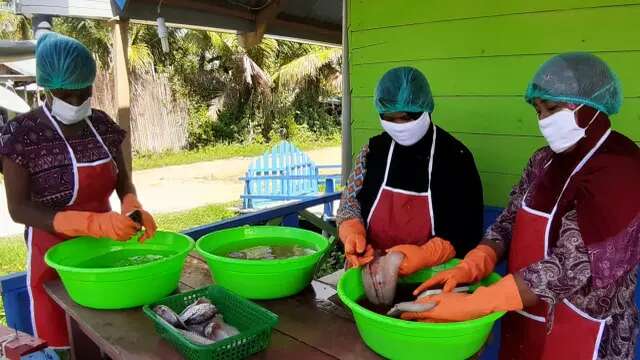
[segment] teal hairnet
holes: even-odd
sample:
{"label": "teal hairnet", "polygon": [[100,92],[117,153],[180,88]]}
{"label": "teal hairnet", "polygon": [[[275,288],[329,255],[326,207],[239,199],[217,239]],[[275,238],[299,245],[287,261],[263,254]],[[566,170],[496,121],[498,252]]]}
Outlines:
{"label": "teal hairnet", "polygon": [[535,98],[547,100],[577,104],[583,104],[594,108],[609,115],[613,115],[619,111],[622,101],[622,93],[620,83],[616,75],[603,60],[589,53],[565,53],[553,57],[544,63],[537,72],[528,87],[525,96],[527,102],[532,103]]}
{"label": "teal hairnet", "polygon": [[386,72],[380,80],[376,88],[374,101],[378,113],[405,112],[432,112],[434,108],[434,103],[429,84],[426,78],[419,70],[412,67],[397,67]]}
{"label": "teal hairnet", "polygon": [[76,40],[66,36],[53,32],[49,32],[39,38],[36,47],[36,83],[46,89],[68,89],[72,90],[85,88],[93,85],[96,74],[96,63],[91,53],[83,44]]}

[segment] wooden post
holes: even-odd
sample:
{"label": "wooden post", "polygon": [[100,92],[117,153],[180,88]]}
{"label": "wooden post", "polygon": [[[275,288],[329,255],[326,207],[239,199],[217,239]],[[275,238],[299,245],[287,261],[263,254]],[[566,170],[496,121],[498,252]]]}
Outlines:
{"label": "wooden post", "polygon": [[343,4],[342,47],[343,51],[342,62],[342,184],[346,184],[352,168],[352,158],[351,113],[351,92],[350,83],[349,60],[349,46],[348,42],[349,36],[349,14],[348,12],[349,0],[343,0]]}
{"label": "wooden post", "polygon": [[130,91],[128,61],[128,33],[129,21],[120,19],[113,22],[112,34],[113,40],[114,78],[115,99],[116,107],[116,120],[122,129],[126,131],[127,135],[122,146],[123,150],[123,155],[129,172],[132,171],[131,131],[130,118]]}

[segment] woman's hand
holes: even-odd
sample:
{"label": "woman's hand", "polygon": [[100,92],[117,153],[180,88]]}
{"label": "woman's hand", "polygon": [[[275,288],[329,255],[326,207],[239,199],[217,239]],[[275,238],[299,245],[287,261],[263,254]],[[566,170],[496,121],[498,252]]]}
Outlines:
{"label": "woman's hand", "polygon": [[424,312],[407,312],[402,314],[401,318],[407,320],[415,320],[429,322],[455,322],[476,319],[494,312],[501,311],[511,311],[520,310],[524,307],[516,281],[512,275],[508,275],[498,282],[488,287],[479,287],[473,294],[444,292],[440,294],[419,299],[417,302],[422,304],[433,303],[437,305],[432,309]]}
{"label": "woman's hand", "polygon": [[140,225],[144,227],[145,233],[139,238],[141,243],[154,236],[157,229],[157,226],[151,214],[144,210],[137,198],[133,193],[128,193],[122,200],[122,209],[121,213],[126,216],[130,214],[135,211],[139,211],[141,215],[141,221]]}
{"label": "woman's hand", "polygon": [[455,256],[455,250],[450,242],[438,237],[436,237],[429,240],[428,242],[421,246],[407,244],[395,246],[387,250],[387,253],[392,252],[399,252],[405,255],[404,259],[399,268],[399,274],[405,276],[426,268],[441,264],[451,259]]}
{"label": "woman's hand", "polygon": [[113,212],[100,213],[77,211],[63,211],[56,213],[53,222],[53,227],[56,232],[70,237],[83,236],[90,236],[98,238],[108,238],[119,241],[126,241],[130,239],[140,230],[140,226],[126,216]]}
{"label": "woman's hand", "polygon": [[368,246],[366,239],[366,230],[360,219],[350,219],[342,223],[339,228],[339,238],[343,243],[346,257],[350,267],[359,267],[365,265],[374,259],[374,251],[370,244]]}

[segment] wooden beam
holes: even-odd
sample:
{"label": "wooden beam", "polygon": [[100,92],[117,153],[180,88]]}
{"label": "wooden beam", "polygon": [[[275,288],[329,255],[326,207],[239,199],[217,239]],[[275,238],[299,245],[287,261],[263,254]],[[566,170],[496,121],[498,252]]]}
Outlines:
{"label": "wooden beam", "polygon": [[7,81],[9,80],[14,81],[27,82],[31,82],[35,81],[36,77],[31,75],[14,75],[9,74],[5,75],[0,75],[0,81]]}
{"label": "wooden beam", "polygon": [[279,16],[270,23],[268,34],[271,35],[291,37],[301,39],[305,39],[323,42],[329,44],[340,45],[342,41],[342,36],[340,27],[335,28],[334,26],[323,26],[316,24],[307,23],[300,19],[287,16]]}
{"label": "wooden beam", "polygon": [[342,117],[341,121],[342,133],[342,184],[346,186],[348,179],[352,170],[352,142],[351,129],[352,125],[351,116],[351,94],[349,56],[349,8],[349,4],[348,0],[343,0],[342,51],[342,102],[341,113]]}
{"label": "wooden beam", "polygon": [[262,40],[266,32],[268,24],[279,14],[286,3],[286,0],[274,0],[265,8],[258,12],[255,18],[255,31],[242,33],[238,35],[239,44],[244,48],[248,49],[259,44]]}
{"label": "wooden beam", "polygon": [[[174,6],[179,8],[195,10],[202,12],[214,13],[220,15],[235,17],[247,20],[254,20],[255,16],[248,11],[243,11],[230,8],[222,4],[211,1],[207,2],[203,2],[194,0],[163,0],[162,6]],[[158,2],[157,0],[142,0],[146,3],[149,3],[157,6]],[[161,8],[161,14],[162,12],[162,7]]]}
{"label": "wooden beam", "polygon": [[113,22],[112,32],[113,42],[114,74],[114,83],[116,107],[116,119],[121,128],[127,132],[127,135],[122,146],[124,158],[129,172],[132,171],[131,131],[130,118],[130,92],[128,62],[128,34],[129,20],[118,20]]}

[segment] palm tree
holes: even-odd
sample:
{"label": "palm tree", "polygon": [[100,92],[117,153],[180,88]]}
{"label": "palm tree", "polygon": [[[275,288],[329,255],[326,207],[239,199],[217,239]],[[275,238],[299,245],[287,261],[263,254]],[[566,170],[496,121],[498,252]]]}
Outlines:
{"label": "palm tree", "polygon": [[341,48],[330,48],[315,46],[311,51],[283,65],[274,73],[273,77],[276,83],[283,88],[288,90],[297,91],[304,89],[305,85],[309,82],[319,81],[326,85],[329,91],[339,95],[341,89],[340,85],[341,75],[340,68],[341,64],[342,52]]}
{"label": "palm tree", "polygon": [[6,12],[0,12],[0,40],[27,40],[31,39],[31,30],[30,21],[25,17],[20,15],[16,15]]}
{"label": "palm tree", "polygon": [[[56,18],[54,21],[54,30],[79,40],[93,52],[97,62],[102,69],[109,69],[112,63],[112,47],[111,26],[106,22],[87,19],[73,18]],[[135,73],[146,73],[154,71],[154,59],[149,45],[143,41],[142,34],[150,28],[144,25],[132,24],[129,33],[128,61],[130,70]]]}
{"label": "palm tree", "polygon": [[[338,118],[327,113],[323,100],[341,95],[341,49],[316,46],[308,46],[304,54],[282,65],[273,75],[275,86],[274,91],[277,97],[287,101],[285,109],[292,111],[297,125],[307,125],[311,131],[323,133],[334,132],[339,126]],[[280,126],[290,129],[293,124],[281,124]]]}

